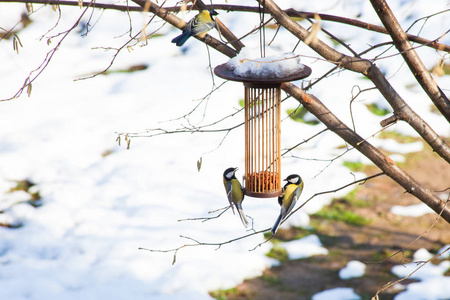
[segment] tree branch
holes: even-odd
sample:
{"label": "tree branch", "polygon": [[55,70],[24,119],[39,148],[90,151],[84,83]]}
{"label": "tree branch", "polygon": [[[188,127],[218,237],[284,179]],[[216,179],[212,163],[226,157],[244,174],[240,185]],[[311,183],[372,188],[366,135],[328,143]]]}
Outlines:
{"label": "tree branch", "polygon": [[[384,34],[389,34],[385,27],[381,26],[360,21],[361,20],[347,18],[338,16],[314,12],[297,11],[297,10],[291,8],[283,11],[291,17],[304,18],[314,18],[315,14],[319,16],[321,20],[334,22],[348,25]],[[414,42],[442,51],[450,53],[450,46],[438,42],[439,39],[435,40],[430,40],[411,34],[407,34],[408,39]],[[220,10],[230,11],[247,12],[258,13],[260,12],[258,7],[254,7],[223,4],[215,4],[213,9]],[[168,7],[164,9],[171,11],[175,11],[179,10],[179,7]],[[211,7],[210,5],[206,5],[206,7]]]}
{"label": "tree branch", "polygon": [[[389,34],[385,27],[363,22],[359,20],[346,18],[338,16],[331,15],[318,13],[317,15],[323,20],[335,22],[349,25],[384,34]],[[409,40],[441,51],[450,52],[450,46],[444,44],[438,43],[438,39],[436,40],[430,40],[414,35],[410,34],[406,34]],[[315,13],[311,12],[307,12],[297,11],[293,9],[289,9],[285,11],[289,16],[293,17],[306,18],[314,18]]]}
{"label": "tree branch", "polygon": [[[320,13],[312,12],[297,11],[293,9],[288,9],[284,11],[291,17],[304,18],[313,18],[317,14],[322,20],[345,24],[372,31],[384,34],[388,34],[388,31],[384,27],[364,22],[354,19]],[[67,0],[0,0],[0,2],[31,3],[54,5],[75,6],[88,6],[90,2],[83,2]],[[450,46],[438,42],[439,38],[434,40],[430,40],[411,34],[407,34],[408,39],[413,42],[433,48],[440,51],[444,51],[450,54]],[[109,9],[127,12],[133,11],[136,12],[142,12],[143,8],[139,6],[129,6],[112,4],[98,3],[92,3],[91,7],[102,9]],[[217,10],[245,12],[259,13],[259,8],[255,7],[223,4],[215,4],[213,9]],[[164,9],[171,12],[176,12],[180,11],[180,6],[175,6],[173,7],[165,7]],[[229,39],[229,42],[236,48],[238,52],[241,50],[232,43],[233,39]],[[204,5],[209,9],[213,7],[210,5]],[[190,5],[186,8],[191,9],[193,5]]]}
{"label": "tree branch", "polygon": [[[215,246],[217,251],[221,246],[262,233],[269,231],[272,228],[268,228],[258,231],[252,230],[252,232],[233,239],[221,242],[202,242],[190,237],[184,236],[179,236],[189,240],[195,242],[190,244],[185,244],[175,248],[167,249],[154,249],[144,248],[140,247],[139,250],[143,250],[151,252],[174,253],[172,264],[175,264],[177,252],[182,249],[187,247],[204,246]],[[343,189],[350,186],[358,183],[363,184],[367,181],[373,178],[383,175],[385,173],[377,173],[377,174],[357,180],[355,180],[343,186],[330,190],[317,193],[313,195],[287,216],[283,221],[283,223],[291,216],[297,211],[303,207],[310,201],[314,198],[320,195],[334,193]],[[248,251],[252,251],[272,239],[275,236],[273,235],[264,241],[258,244],[252,249]],[[214,219],[220,216],[223,212],[219,216],[211,218],[197,218],[180,220],[178,221],[193,220],[199,220],[206,221],[210,219]],[[229,207],[225,208],[228,209]]]}
{"label": "tree branch", "polygon": [[[216,27],[220,34],[235,48],[237,52],[240,52],[245,45],[228,29],[216,16]],[[194,5],[191,7],[198,9],[199,11],[213,8],[206,6],[201,0],[198,0],[194,1]]]}
{"label": "tree branch", "polygon": [[[317,43],[310,43],[309,46],[317,53],[332,63],[349,70],[363,74],[372,81],[394,110],[394,113],[402,120],[406,122],[417,131],[428,144],[443,158],[450,163],[450,148],[445,142],[419,115],[417,115],[395,90],[376,65],[367,60],[351,57],[337,51],[318,39]],[[295,36],[304,41],[310,33],[299,24],[293,20],[271,0],[257,0],[265,5],[266,11],[270,12],[279,24],[283,26]]]}
{"label": "tree branch", "polygon": [[[145,8],[147,4],[150,11],[166,21],[177,28],[182,29],[186,26],[186,22],[176,16],[170,12],[159,6],[149,0],[131,0],[143,8]],[[231,58],[237,55],[236,51],[218,40],[214,38],[207,34],[203,39],[195,35],[194,37],[227,56]]]}
{"label": "tree branch", "polygon": [[308,94],[291,83],[283,83],[282,89],[296,99],[322,122],[332,131],[368,158],[386,174],[399,184],[408,192],[418,198],[438,214],[442,213],[441,215],[443,219],[450,223],[450,208],[446,206],[444,201],[440,200],[434,193],[424,187],[418,182],[395,164],[391,159],[387,157],[379,150],[366,141],[361,137],[348,127],[341,121],[318,99],[312,95]]}
{"label": "tree branch", "polygon": [[401,27],[389,6],[384,0],[371,0],[372,5],[377,14],[392,38],[395,46],[401,54],[416,79],[444,117],[450,122],[450,101],[434,80],[413,48],[406,34]]}
{"label": "tree branch", "polygon": [[431,146],[433,150],[450,163],[450,148],[440,136],[419,116],[411,108],[394,89],[378,68],[373,64],[371,68],[367,75],[367,76],[375,85],[394,110],[394,114],[398,119],[406,122]]}

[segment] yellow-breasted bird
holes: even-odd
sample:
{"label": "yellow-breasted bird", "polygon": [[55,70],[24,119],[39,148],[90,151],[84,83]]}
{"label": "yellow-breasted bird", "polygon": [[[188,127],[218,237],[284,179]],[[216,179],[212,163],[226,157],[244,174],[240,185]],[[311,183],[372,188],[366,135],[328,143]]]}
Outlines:
{"label": "yellow-breasted bird", "polygon": [[283,194],[278,198],[278,202],[281,206],[280,214],[271,230],[271,231],[274,236],[282,220],[291,212],[295,205],[302,192],[304,185],[302,178],[298,174],[293,174],[288,176],[285,180],[287,182],[283,188]]}
{"label": "yellow-breasted bird", "polygon": [[244,212],[242,208],[242,203],[244,198],[244,194],[243,189],[240,183],[236,177],[235,174],[238,168],[227,168],[223,174],[223,181],[227,195],[228,200],[232,209],[234,214],[233,204],[235,206],[238,212],[240,218],[244,226],[247,227],[249,223]]}
{"label": "yellow-breasted bird", "polygon": [[178,46],[182,46],[186,42],[189,37],[193,36],[197,36],[203,38],[206,34],[210,30],[215,27],[215,22],[213,16],[219,14],[213,10],[203,10],[189,21],[181,34],[173,39],[171,42],[176,44]]}

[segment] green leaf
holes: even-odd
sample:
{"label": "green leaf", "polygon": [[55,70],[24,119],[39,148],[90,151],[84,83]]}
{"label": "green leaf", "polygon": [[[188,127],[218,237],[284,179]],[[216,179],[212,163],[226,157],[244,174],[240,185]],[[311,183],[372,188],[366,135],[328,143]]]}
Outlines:
{"label": "green leaf", "polygon": [[374,103],[370,103],[372,104],[367,104],[366,107],[367,107],[369,111],[378,116],[384,116],[388,114],[389,112],[389,110],[382,108],[376,104]]}
{"label": "green leaf", "polygon": [[287,109],[286,111],[290,118],[295,121],[311,125],[315,125],[319,124],[319,121],[317,120],[312,120],[306,121],[304,118],[308,111],[303,107],[298,107],[295,109]]}

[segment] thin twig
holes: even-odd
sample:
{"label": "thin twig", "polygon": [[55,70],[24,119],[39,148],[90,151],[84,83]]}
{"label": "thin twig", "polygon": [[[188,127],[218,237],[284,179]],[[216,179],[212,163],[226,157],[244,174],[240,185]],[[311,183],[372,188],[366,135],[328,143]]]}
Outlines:
{"label": "thin twig", "polygon": [[221,211],[219,214],[212,217],[201,217],[193,218],[179,219],[178,222],[187,221],[200,221],[205,222],[210,220],[219,218],[223,214],[231,207],[229,206],[223,208],[217,209],[213,211],[208,212],[208,214],[218,212],[216,211]]}
{"label": "thin twig", "polygon": [[87,6],[73,25],[69,29],[58,34],[57,36],[62,35],[62,38],[58,41],[57,45],[50,50],[46,55],[44,59],[40,65],[35,69],[30,72],[28,76],[25,80],[22,86],[12,97],[5,99],[1,99],[0,101],[8,101],[19,97],[26,89],[29,97],[30,95],[33,82],[39,77],[49,64],[57,50],[58,50],[62,43],[69,34],[71,32],[77,27],[85,13],[89,10],[90,6]]}
{"label": "thin twig", "polygon": [[402,278],[392,282],[387,283],[387,284],[377,291],[375,295],[370,299],[374,300],[379,299],[379,297],[378,295],[390,287],[405,280],[409,278],[417,272],[423,267],[434,260],[439,257],[445,253],[450,250],[450,248],[449,246],[446,250],[436,255],[429,259],[425,262],[422,262],[420,266],[408,275]]}
{"label": "thin twig", "polygon": [[[169,253],[173,252],[174,254],[172,264],[176,263],[176,256],[179,250],[187,247],[204,246],[212,246],[216,247],[215,251],[219,249],[224,245],[228,244],[244,239],[248,238],[255,235],[269,231],[272,228],[268,228],[261,230],[257,231],[253,229],[251,233],[246,234],[226,241],[220,242],[202,242],[194,238],[180,235],[180,237],[187,239],[194,243],[189,244],[185,244],[175,248],[167,249],[153,249],[140,247],[139,250],[142,250],[152,252]],[[354,181],[341,187],[335,189],[314,194],[299,207],[292,212],[285,218],[283,222],[304,206],[310,201],[317,196],[330,193],[334,193],[340,190],[357,183],[362,184],[371,179],[384,174],[385,173],[379,173],[374,175]],[[272,236],[260,243],[253,248],[249,249],[249,251],[253,251],[257,248],[266,243],[274,237]]]}

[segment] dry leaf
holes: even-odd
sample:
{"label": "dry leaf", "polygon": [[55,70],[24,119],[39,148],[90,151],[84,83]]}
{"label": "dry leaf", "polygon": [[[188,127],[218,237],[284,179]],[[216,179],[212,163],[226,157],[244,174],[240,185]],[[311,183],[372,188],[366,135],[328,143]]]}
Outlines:
{"label": "dry leaf", "polygon": [[198,171],[200,171],[202,164],[202,157],[200,157],[200,158],[197,162],[197,167]]}
{"label": "dry leaf", "polygon": [[187,11],[187,2],[185,1],[180,7],[180,11],[182,12]]}
{"label": "dry leaf", "polygon": [[317,15],[316,13],[314,18],[317,22],[312,24],[310,34],[305,38],[304,43],[308,45],[313,44],[315,44],[319,41],[318,40],[317,36],[321,29],[321,19],[318,14]]}
{"label": "dry leaf", "polygon": [[150,11],[150,1],[146,1],[144,7],[143,12],[145,13]]}
{"label": "dry leaf", "polygon": [[442,69],[444,67],[445,61],[445,56],[443,57],[439,60],[439,64],[438,64]]}
{"label": "dry leaf", "polygon": [[444,72],[443,66],[442,68],[440,64],[439,65],[435,65],[432,69],[431,72],[434,77],[440,77],[445,75],[445,70]]}
{"label": "dry leaf", "polygon": [[33,7],[32,3],[26,3],[26,8],[28,13],[32,13],[33,11]]}
{"label": "dry leaf", "polygon": [[23,47],[20,40],[18,36],[14,34],[13,39],[13,47],[14,51],[16,51],[18,55],[19,53],[19,46],[22,47]]}
{"label": "dry leaf", "polygon": [[27,90],[28,97],[30,97],[32,89],[32,86],[31,81],[28,85]]}

